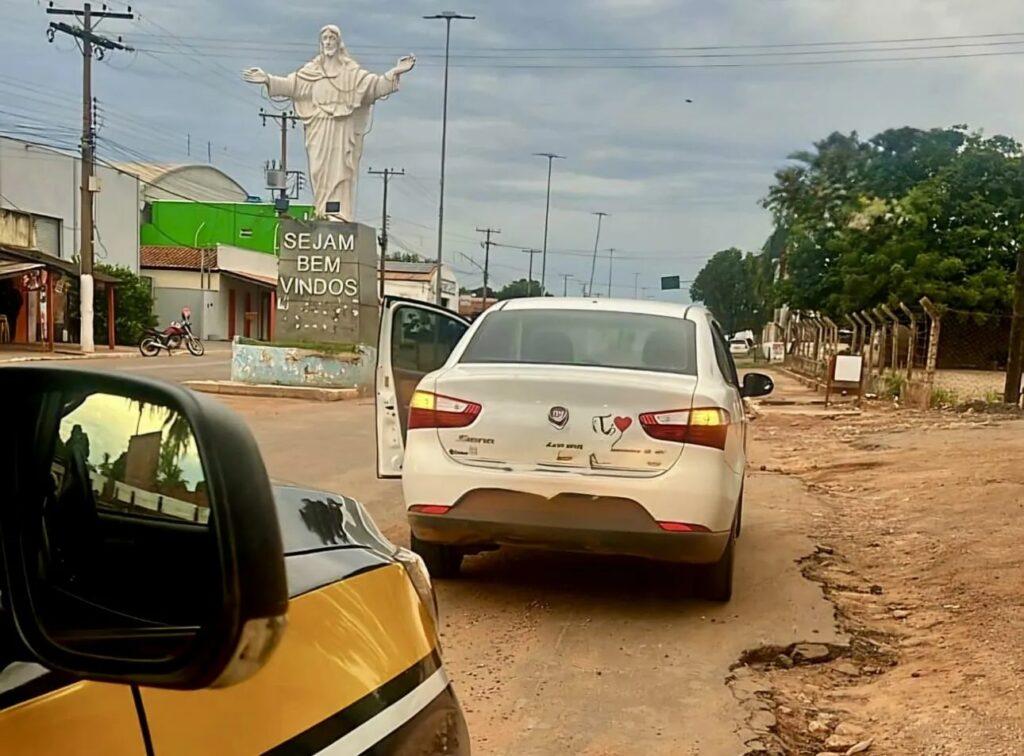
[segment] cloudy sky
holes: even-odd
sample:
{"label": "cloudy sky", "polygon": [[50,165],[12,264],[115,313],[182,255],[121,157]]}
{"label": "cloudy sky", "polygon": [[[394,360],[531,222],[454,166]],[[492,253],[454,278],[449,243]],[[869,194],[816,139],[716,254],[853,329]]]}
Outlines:
{"label": "cloudy sky", "polygon": [[[541,246],[547,161],[530,153],[552,150],[569,158],[555,163],[548,268],[548,287],[561,291],[561,274],[571,274],[570,293],[589,277],[597,209],[608,213],[602,232],[595,290],[608,287],[608,248],[615,248],[614,293],[632,297],[635,280],[651,296],[681,300],[686,294],[657,292],[659,276],[675,274],[690,280],[710,253],[727,246],[759,249],[770,229],[770,217],[758,204],[788,154],[837,129],[870,135],[890,126],[932,127],[964,122],[988,132],[1024,137],[1021,77],[1024,65],[1024,4],[1010,0],[730,0],[519,0],[515,2],[462,1],[451,8],[478,18],[453,24],[445,235],[445,252],[464,284],[479,285],[482,257],[477,226],[501,228],[500,241],[516,246]],[[278,133],[260,125],[259,107],[271,107],[256,87],[240,81],[239,69],[255,64],[273,73],[290,73],[315,54],[319,27],[339,24],[349,50],[367,69],[384,72],[403,53],[416,53],[419,62],[393,97],[378,104],[362,167],[406,169],[391,185],[392,239],[405,249],[435,255],[444,23],[420,18],[449,8],[431,1],[373,0],[287,2],[263,0],[139,0],[134,21],[106,21],[100,31],[125,37],[139,52],[113,54],[95,67],[95,94],[101,103],[103,148],[109,157],[184,162],[190,134],[193,160],[205,161],[209,141],[214,162],[256,194],[264,194],[261,165],[278,152]],[[0,0],[0,133],[21,132],[43,141],[73,145],[79,121],[81,59],[68,38],[47,44],[45,2]],[[498,248],[492,255],[492,278],[498,285],[526,274],[528,255],[514,249]],[[379,224],[381,181],[364,176],[359,189],[358,221]],[[292,167],[305,164],[300,131],[291,140]],[[867,58],[901,58],[874,62],[834,62]],[[848,45],[782,46],[837,42]]]}

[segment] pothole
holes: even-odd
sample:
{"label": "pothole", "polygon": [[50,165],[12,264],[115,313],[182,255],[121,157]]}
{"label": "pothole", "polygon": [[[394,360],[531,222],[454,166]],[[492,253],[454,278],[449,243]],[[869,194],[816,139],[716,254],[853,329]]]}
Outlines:
{"label": "pothole", "polygon": [[[836,621],[850,640],[847,644],[839,644],[805,641],[781,645],[763,645],[744,651],[730,670],[725,682],[747,713],[746,724],[739,732],[747,756],[781,756],[785,754],[827,754],[843,756],[870,751],[873,741],[862,725],[849,720],[829,699],[818,695],[823,687],[838,689],[859,684],[890,669],[897,664],[896,638],[865,627],[837,608]],[[863,581],[845,569],[842,557],[826,546],[819,546],[814,553],[799,560],[804,577],[820,584],[826,597],[836,606],[835,592],[880,595],[881,587]]]}

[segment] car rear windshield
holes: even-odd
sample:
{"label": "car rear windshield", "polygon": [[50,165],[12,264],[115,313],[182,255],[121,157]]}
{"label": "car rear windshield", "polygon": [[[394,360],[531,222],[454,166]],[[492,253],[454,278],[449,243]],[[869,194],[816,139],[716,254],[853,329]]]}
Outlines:
{"label": "car rear windshield", "polygon": [[680,318],[625,312],[551,309],[498,311],[486,315],[462,356],[462,363],[520,363],[589,366],[654,371],[691,375],[696,375],[695,323]]}

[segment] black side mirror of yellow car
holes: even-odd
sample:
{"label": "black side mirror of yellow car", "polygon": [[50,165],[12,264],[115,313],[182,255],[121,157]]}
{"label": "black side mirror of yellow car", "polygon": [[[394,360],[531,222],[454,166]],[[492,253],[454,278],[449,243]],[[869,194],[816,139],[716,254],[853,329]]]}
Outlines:
{"label": "black side mirror of yellow car", "polygon": [[749,372],[744,375],[741,388],[741,396],[748,398],[754,398],[764,396],[770,394],[774,388],[774,383],[771,377],[765,374],[753,372]]}
{"label": "black side mirror of yellow car", "polygon": [[0,455],[0,620],[12,621],[26,660],[85,679],[179,689],[229,685],[247,678],[263,665],[283,632],[288,600],[281,536],[268,477],[254,439],[242,421],[223,405],[177,386],[131,377],[89,371],[27,366],[0,369],[0,396],[4,404]]}

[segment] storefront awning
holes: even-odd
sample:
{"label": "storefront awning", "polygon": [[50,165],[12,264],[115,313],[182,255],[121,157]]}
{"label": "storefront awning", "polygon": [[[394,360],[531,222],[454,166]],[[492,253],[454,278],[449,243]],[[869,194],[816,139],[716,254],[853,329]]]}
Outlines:
{"label": "storefront awning", "polygon": [[[80,271],[78,264],[72,261],[59,258],[37,250],[21,249],[15,249],[0,245],[0,265],[11,263],[31,264],[36,268],[44,268],[62,273],[75,278],[79,277]],[[94,270],[93,275],[97,282],[116,285],[120,280],[100,271]]]}
{"label": "storefront awning", "polygon": [[0,259],[0,279],[15,277],[34,270],[38,270],[44,267],[42,264],[11,261]]}
{"label": "storefront awning", "polygon": [[232,269],[220,267],[219,272],[223,275],[228,275],[244,282],[256,285],[265,288],[275,290],[277,289],[277,276],[266,276],[236,269]]}

